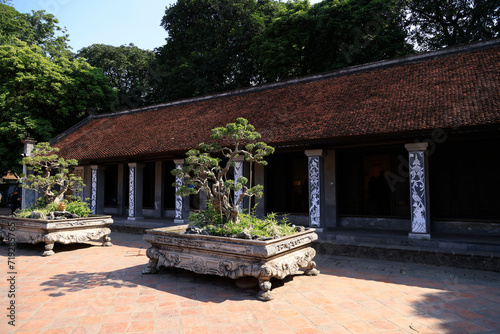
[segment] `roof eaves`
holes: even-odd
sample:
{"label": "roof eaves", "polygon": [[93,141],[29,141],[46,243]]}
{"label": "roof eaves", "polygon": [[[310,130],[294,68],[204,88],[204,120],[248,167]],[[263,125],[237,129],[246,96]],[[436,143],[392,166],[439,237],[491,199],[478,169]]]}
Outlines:
{"label": "roof eaves", "polygon": [[79,122],[60,134],[51,139],[49,142],[52,145],[57,142],[61,140],[76,130],[89,122],[94,118],[95,118],[95,115],[89,115],[88,117]]}
{"label": "roof eaves", "polygon": [[497,38],[464,45],[449,47],[443,49],[405,56],[392,59],[378,61],[349,67],[332,71],[265,84],[257,86],[197,97],[175,101],[149,106],[121,111],[109,114],[93,115],[95,119],[119,116],[134,113],[161,109],[169,107],[234,96],[256,93],[269,90],[281,88],[340,77],[382,69],[399,66],[419,63],[463,53],[473,52],[483,50],[500,47],[500,38]]}
{"label": "roof eaves", "polygon": [[58,142],[76,130],[94,119],[109,118],[136,113],[156,110],[175,106],[182,105],[234,96],[250,94],[270,90],[314,82],[382,69],[393,67],[419,63],[463,53],[467,53],[500,47],[500,38],[496,38],[488,40],[459,46],[450,47],[438,50],[391,59],[364,64],[308,76],[260,85],[258,86],[198,97],[138,108],[116,112],[108,114],[95,115],[91,115],[57,136],[50,141],[51,144]]}

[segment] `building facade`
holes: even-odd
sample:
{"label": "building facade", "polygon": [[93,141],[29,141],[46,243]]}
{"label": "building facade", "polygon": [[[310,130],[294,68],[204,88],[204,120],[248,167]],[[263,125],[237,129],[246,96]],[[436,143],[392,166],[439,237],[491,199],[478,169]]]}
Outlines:
{"label": "building facade", "polygon": [[147,217],[168,217],[184,223],[190,211],[204,208],[203,194],[186,198],[176,197],[174,183],[183,182],[172,177],[171,170],[182,167],[186,151],[209,139],[210,130],[244,117],[262,134],[262,140],[276,148],[276,153],[269,157],[267,167],[239,162],[233,172],[234,177],[251,176],[252,183],[264,185],[264,198],[243,205],[245,210],[256,205],[256,213],[261,216],[271,212],[287,214],[293,223],[324,229],[352,228],[407,231],[410,238],[431,238],[433,233],[500,234],[500,175],[497,163],[500,147],[500,39],[391,60],[378,62],[317,75],[230,92],[104,115],[93,115],[54,139],[51,144],[60,148],[60,155],[80,160],[74,173],[82,176],[87,187],[79,195],[90,200],[92,212],[127,216],[131,220]]}

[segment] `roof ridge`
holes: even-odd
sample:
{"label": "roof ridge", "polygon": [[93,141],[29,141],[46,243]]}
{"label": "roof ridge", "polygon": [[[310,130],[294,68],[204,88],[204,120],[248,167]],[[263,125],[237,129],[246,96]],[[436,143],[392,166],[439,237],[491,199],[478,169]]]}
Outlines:
{"label": "roof ridge", "polygon": [[359,73],[403,65],[413,64],[428,61],[458,54],[473,52],[500,47],[500,38],[496,38],[483,41],[456,46],[448,47],[442,49],[404,56],[357,65],[326,72],[319,73],[260,85],[207,95],[174,101],[115,112],[107,114],[94,115],[94,118],[103,118],[112,117],[139,112],[155,110],[162,108],[227,97],[253,93],[284,87],[329,79]]}
{"label": "roof ridge", "polygon": [[95,118],[95,115],[89,115],[89,116],[82,120],[63,132],[52,138],[49,142],[52,145],[58,141],[62,139],[73,132],[75,130],[86,124],[94,118]]}
{"label": "roof ridge", "polygon": [[384,60],[353,66],[332,71],[276,82],[214,94],[175,101],[105,114],[97,115],[96,114],[90,115],[86,118],[52,139],[50,142],[55,143],[61,140],[89,122],[94,119],[102,119],[137,113],[150,111],[193,103],[215,100],[223,98],[262,92],[314,82],[319,82],[325,80],[346,76],[358,73],[372,72],[377,70],[412,64],[421,63],[450,56],[475,52],[500,47],[500,38],[496,38],[488,40],[458,46],[448,47],[443,49]]}

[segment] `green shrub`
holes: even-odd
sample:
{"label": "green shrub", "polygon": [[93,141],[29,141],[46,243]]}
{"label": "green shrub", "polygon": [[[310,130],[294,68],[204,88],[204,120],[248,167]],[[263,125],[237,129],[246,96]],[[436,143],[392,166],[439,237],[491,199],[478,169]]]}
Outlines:
{"label": "green shrub", "polygon": [[243,232],[258,238],[276,238],[296,233],[295,227],[289,224],[287,217],[283,217],[280,221],[276,218],[276,214],[268,214],[265,218],[261,219],[252,214],[239,213],[239,222],[236,223],[217,213],[209,203],[207,210],[202,210],[197,213],[192,213],[189,217],[190,225],[207,231],[210,235],[230,237],[234,237]]}
{"label": "green shrub", "polygon": [[[42,213],[46,216],[48,216],[50,212],[58,211],[59,205],[58,203],[45,204],[44,198],[40,198],[32,207],[22,210],[21,210],[15,214],[16,217],[25,218],[29,218],[33,211],[37,211]],[[88,203],[77,198],[72,199],[67,201],[62,201],[66,206],[65,211],[75,214],[81,217],[88,217],[91,212]]]}
{"label": "green shrub", "polygon": [[73,200],[67,203],[66,204],[66,211],[79,215],[81,217],[86,217],[90,215],[91,211],[89,206],[87,202],[83,201],[79,200]]}
{"label": "green shrub", "polygon": [[63,199],[66,192],[70,190],[77,191],[81,190],[84,186],[82,179],[69,172],[69,167],[78,165],[78,161],[73,159],[67,160],[57,155],[59,149],[55,147],[51,147],[49,143],[42,142],[35,145],[32,155],[22,159],[21,163],[26,165],[27,169],[34,172],[32,174],[22,175],[23,179],[23,183],[21,187],[35,191],[44,195],[41,199],[47,204],[55,203],[59,204]]}
{"label": "green shrub", "polygon": [[[190,215],[189,219],[191,226],[204,230],[211,235],[233,237],[244,234],[238,237],[265,238],[275,238],[296,233],[295,227],[290,225],[285,217],[278,222],[276,215],[271,214],[260,220],[251,212],[247,214],[239,212],[245,198],[249,199],[253,197],[260,198],[263,193],[263,186],[259,184],[252,186],[252,181],[240,176],[236,181],[230,178],[228,172],[236,166],[237,159],[242,159],[251,165],[255,163],[266,165],[265,157],[274,152],[274,148],[263,142],[256,142],[262,137],[245,118],[238,118],[235,123],[230,123],[225,126],[212,129],[211,138],[215,141],[209,144],[199,143],[199,149],[193,149],[187,152],[184,166],[180,169],[175,169],[171,172],[179,180],[184,180],[180,186],[177,181],[172,185],[178,188],[176,195],[187,196],[196,194],[202,191],[207,195],[207,209]],[[237,199],[232,195],[239,192]]]}

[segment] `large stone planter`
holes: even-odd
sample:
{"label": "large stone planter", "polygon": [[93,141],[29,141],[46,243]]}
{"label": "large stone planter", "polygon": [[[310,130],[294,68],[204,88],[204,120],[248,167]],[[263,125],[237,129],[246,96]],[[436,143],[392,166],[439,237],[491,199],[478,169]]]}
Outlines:
{"label": "large stone planter", "polygon": [[64,244],[79,243],[83,243],[90,240],[97,240],[102,238],[103,242],[103,246],[112,246],[109,235],[112,231],[108,228],[113,222],[112,216],[91,216],[83,218],[79,218],[55,220],[48,220],[21,218],[4,216],[0,216],[0,237],[9,242],[14,238],[16,243],[29,243],[33,244],[45,242],[45,250],[42,255],[49,256],[54,254],[53,248],[55,241]]}
{"label": "large stone planter", "polygon": [[182,227],[147,229],[143,239],[152,245],[147,251],[149,262],[142,273],[151,274],[157,272],[157,266],[176,267],[192,271],[199,274],[207,274],[225,276],[233,279],[250,276],[258,279],[260,289],[257,298],[261,300],[269,300],[273,298],[270,292],[272,277],[282,279],[287,276],[296,274],[302,269],[306,275],[315,275],[320,274],[313,259],[316,253],[310,244],[318,238],[313,228],[290,236],[264,241],[250,240],[193,234],[182,234],[188,225]]}

